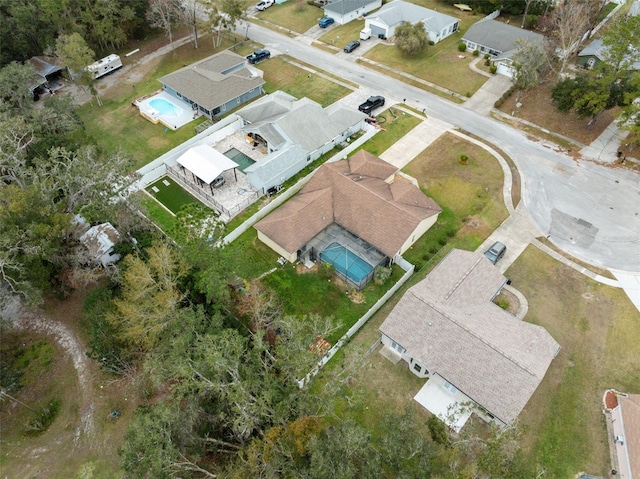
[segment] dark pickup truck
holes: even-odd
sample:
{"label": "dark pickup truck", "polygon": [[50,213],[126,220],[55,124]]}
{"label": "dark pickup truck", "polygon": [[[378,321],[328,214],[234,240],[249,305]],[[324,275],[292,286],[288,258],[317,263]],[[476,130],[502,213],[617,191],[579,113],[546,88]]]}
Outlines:
{"label": "dark pickup truck", "polygon": [[370,115],[372,111],[376,108],[383,106],[385,103],[385,98],[381,96],[371,96],[366,102],[362,104],[358,107],[359,111],[360,111],[368,115]]}
{"label": "dark pickup truck", "polygon": [[257,50],[251,54],[246,57],[249,63],[251,64],[255,64],[267,59],[270,58],[271,53],[267,50]]}

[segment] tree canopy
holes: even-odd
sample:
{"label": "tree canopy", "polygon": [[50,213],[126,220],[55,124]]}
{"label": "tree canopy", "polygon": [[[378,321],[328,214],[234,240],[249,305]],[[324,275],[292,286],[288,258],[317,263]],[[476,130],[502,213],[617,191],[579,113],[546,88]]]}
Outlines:
{"label": "tree canopy", "polygon": [[423,23],[419,22],[412,24],[409,22],[402,22],[395,30],[395,45],[405,55],[413,56],[423,52],[426,48],[429,42]]}

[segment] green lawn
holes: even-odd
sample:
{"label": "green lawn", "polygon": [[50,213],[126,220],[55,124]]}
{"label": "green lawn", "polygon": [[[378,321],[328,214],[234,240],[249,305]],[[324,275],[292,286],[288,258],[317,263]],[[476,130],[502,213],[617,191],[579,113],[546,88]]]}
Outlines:
{"label": "green lawn", "polygon": [[359,33],[364,27],[364,20],[356,19],[344,25],[335,24],[328,28],[328,31],[319,38],[320,41],[343,49],[348,42],[355,40],[359,40]]}
{"label": "green lawn", "polygon": [[139,191],[132,195],[131,199],[144,214],[159,227],[165,232],[169,232],[173,228],[175,220],[173,215],[157,201],[148,195],[143,191]]}
{"label": "green lawn", "polygon": [[146,191],[158,201],[173,213],[176,214],[184,206],[190,203],[198,203],[199,201],[171,179],[167,176],[161,178],[147,187]]}
{"label": "green lawn", "polygon": [[319,103],[324,107],[330,105],[351,92],[348,88],[326,79],[314,73],[311,73],[296,66],[282,58],[276,57],[258,65],[264,72],[264,78],[266,82],[264,86],[266,92],[271,93],[277,90],[281,90],[297,98],[307,97]]}
{"label": "green lawn", "polygon": [[323,17],[323,11],[319,8],[305,3],[299,3],[296,1],[289,1],[282,4],[276,4],[269,8],[257,14],[258,18],[298,33],[303,33],[315,25],[319,19]]}
{"label": "green lawn", "polygon": [[543,381],[521,415],[520,420],[527,433],[524,440],[530,456],[546,471],[548,477],[567,479],[575,477],[576,471],[585,471],[608,478],[609,464],[609,452],[602,408],[602,396],[605,389],[614,388],[624,392],[640,392],[640,370],[637,365],[640,354],[640,315],[628,299],[623,290],[602,285],[548,257],[533,246],[529,246],[517,261],[507,270],[507,275],[528,300],[529,310],[525,320],[545,327],[563,349],[552,363]]}
{"label": "green lawn", "polygon": [[[417,126],[422,120],[412,115],[404,113],[395,108],[390,108],[375,116],[379,123],[384,129],[380,131],[372,138],[365,143],[361,148],[375,155],[379,156],[391,146]],[[395,116],[390,112],[393,109]]]}

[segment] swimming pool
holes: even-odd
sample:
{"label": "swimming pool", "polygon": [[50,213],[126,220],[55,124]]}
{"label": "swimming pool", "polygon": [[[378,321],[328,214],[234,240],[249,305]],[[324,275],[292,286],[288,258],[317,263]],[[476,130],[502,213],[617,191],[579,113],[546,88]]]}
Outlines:
{"label": "swimming pool", "polygon": [[362,282],[373,269],[374,267],[345,247],[336,242],[332,242],[320,254],[321,259],[331,264],[341,273],[356,283]]}
{"label": "swimming pool", "polygon": [[165,116],[171,116],[176,117],[181,115],[183,110],[169,101],[163,98],[154,98],[149,101],[148,104],[162,115]]}
{"label": "swimming pool", "polygon": [[231,148],[223,154],[233,161],[238,164],[238,167],[240,171],[244,172],[246,168],[250,166],[255,163],[255,161],[242,152],[235,148]]}

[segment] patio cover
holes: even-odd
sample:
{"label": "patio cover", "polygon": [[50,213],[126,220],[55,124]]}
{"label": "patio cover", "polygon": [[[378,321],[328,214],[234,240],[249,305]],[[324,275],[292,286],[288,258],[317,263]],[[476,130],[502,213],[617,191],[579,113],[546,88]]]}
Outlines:
{"label": "patio cover", "polygon": [[204,144],[193,147],[177,159],[177,163],[186,168],[207,184],[209,184],[225,171],[238,167],[238,164],[208,145]]}
{"label": "patio cover", "polygon": [[[427,382],[414,397],[414,400],[445,422],[450,427],[458,434],[471,415],[471,408],[467,407],[462,407],[456,400],[455,396],[450,392],[446,390],[434,380],[428,380]],[[451,413],[457,412],[456,415]]]}

